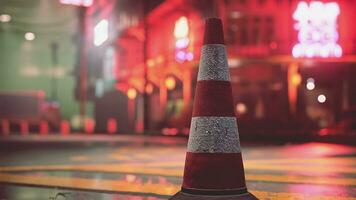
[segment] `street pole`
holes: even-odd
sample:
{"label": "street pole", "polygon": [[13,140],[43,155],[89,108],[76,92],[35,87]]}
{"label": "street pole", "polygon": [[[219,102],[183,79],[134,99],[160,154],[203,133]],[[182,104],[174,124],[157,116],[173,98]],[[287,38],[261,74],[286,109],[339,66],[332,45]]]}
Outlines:
{"label": "street pole", "polygon": [[80,28],[79,30],[80,34],[79,49],[80,54],[79,63],[80,71],[79,75],[80,81],[80,111],[80,126],[83,130],[84,128],[86,112],[86,103],[87,97],[86,93],[87,77],[87,69],[86,40],[87,39],[86,35],[87,31],[86,22],[86,7],[80,7],[79,10],[79,24]]}
{"label": "street pole", "polygon": [[52,61],[52,65],[51,82],[51,100],[53,101],[57,101],[58,99],[57,74],[56,74],[58,67],[58,43],[56,42],[52,42],[51,45]]}
{"label": "street pole", "polygon": [[148,1],[144,0],[143,1],[143,21],[144,33],[143,52],[143,59],[144,65],[143,63],[144,71],[144,79],[143,98],[143,131],[147,131],[149,128],[149,112],[148,114],[149,108],[148,109],[149,104],[148,99],[148,95],[146,91],[146,89],[148,82],[148,71],[147,60],[148,56],[147,54],[148,49],[147,45],[148,41],[148,23],[147,19],[148,11]]}

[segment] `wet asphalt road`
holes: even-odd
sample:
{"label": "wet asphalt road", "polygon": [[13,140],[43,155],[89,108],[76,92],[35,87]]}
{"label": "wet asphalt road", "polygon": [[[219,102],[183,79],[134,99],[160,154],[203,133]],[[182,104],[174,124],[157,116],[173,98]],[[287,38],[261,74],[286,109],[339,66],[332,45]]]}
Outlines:
{"label": "wet asphalt road", "polygon": [[[61,199],[75,199],[150,200],[166,199],[178,191],[181,185],[186,147],[186,138],[130,136],[116,136],[73,135],[69,136],[12,136],[0,139],[0,200]],[[318,199],[325,200],[338,199],[347,200],[356,199],[356,148],[351,146],[337,144],[317,143],[283,144],[276,145],[256,144],[242,144],[242,150],[248,189],[261,199]]]}

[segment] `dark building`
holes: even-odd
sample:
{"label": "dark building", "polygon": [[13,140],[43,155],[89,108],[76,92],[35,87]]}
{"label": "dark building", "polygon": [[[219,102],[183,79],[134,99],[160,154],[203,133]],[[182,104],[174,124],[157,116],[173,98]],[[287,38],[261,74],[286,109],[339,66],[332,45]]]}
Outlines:
{"label": "dark building", "polygon": [[[121,107],[128,110],[126,118],[131,122],[130,130],[142,131],[144,123],[147,130],[163,130],[164,134],[188,133],[191,109],[202,41],[204,17],[218,17],[223,18],[230,71],[236,109],[241,128],[256,132],[266,132],[278,130],[301,131],[327,126],[332,123],[346,110],[356,104],[356,99],[354,90],[355,82],[354,78],[356,58],[356,30],[351,27],[352,19],[356,17],[354,11],[356,1],[327,1],[241,0],[207,1],[167,0],[148,3],[133,4],[128,1],[120,1],[122,12],[112,10],[116,20],[113,25],[117,31],[115,36],[102,45],[102,53],[112,48],[115,53],[110,57],[101,56],[101,62],[95,65],[105,66],[105,60],[114,60],[113,68],[116,93],[121,93],[120,98],[126,98],[125,103],[116,104],[119,101],[107,101],[111,108]],[[119,124],[125,114],[121,112],[120,116],[115,115]],[[103,96],[96,96],[94,101],[102,101]],[[101,106],[97,103],[96,112],[100,112]],[[96,79],[96,91],[100,88]],[[145,109],[148,115],[142,114]],[[249,134],[243,130],[242,134]]]}

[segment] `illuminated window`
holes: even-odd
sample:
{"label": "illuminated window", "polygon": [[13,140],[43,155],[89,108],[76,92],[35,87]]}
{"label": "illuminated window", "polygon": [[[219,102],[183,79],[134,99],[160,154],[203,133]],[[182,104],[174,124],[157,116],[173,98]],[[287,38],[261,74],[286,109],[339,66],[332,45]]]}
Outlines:
{"label": "illuminated window", "polygon": [[253,16],[249,15],[249,16],[242,14],[238,17],[234,17],[231,13],[229,18],[227,18],[227,23],[226,40],[228,45],[233,45],[237,44],[241,46],[258,46],[260,45],[269,46],[272,41],[274,41],[275,34],[274,33],[274,17],[267,15],[257,15]]}
{"label": "illuminated window", "polygon": [[303,1],[298,4],[298,5],[292,17],[296,20],[295,28],[298,32],[298,39],[299,43],[294,46],[292,52],[294,57],[342,57],[342,49],[339,44],[337,44],[339,37],[337,30],[337,18],[340,12],[340,9],[337,3],[333,2],[329,3],[325,3],[318,1],[313,1],[309,3],[309,4]]}
{"label": "illuminated window", "polygon": [[79,6],[89,7],[90,6],[93,4],[93,0],[60,0],[60,3],[65,4]]}
{"label": "illuminated window", "polygon": [[174,35],[177,38],[184,38],[188,36],[189,30],[188,21],[186,17],[180,17],[176,22],[175,24]]}
{"label": "illuminated window", "polygon": [[108,21],[106,20],[101,20],[94,28],[94,44],[95,46],[99,46],[105,42],[108,38]]}

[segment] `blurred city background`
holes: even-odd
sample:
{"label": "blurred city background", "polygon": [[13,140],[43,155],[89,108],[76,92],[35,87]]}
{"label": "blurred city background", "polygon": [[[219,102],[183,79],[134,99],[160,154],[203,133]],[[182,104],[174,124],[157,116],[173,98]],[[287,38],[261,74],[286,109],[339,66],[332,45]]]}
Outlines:
{"label": "blurred city background", "polygon": [[220,17],[223,22],[233,94],[234,108],[237,116],[247,184],[250,191],[261,199],[355,200],[356,192],[355,166],[356,144],[356,30],[356,0],[166,0],[0,0],[0,199],[94,199],[153,200],[166,199],[180,190],[187,142],[193,106],[196,82],[204,31],[204,19],[210,17]]}
{"label": "blurred city background", "polygon": [[1,131],[6,134],[10,132],[65,132],[110,133],[172,135],[188,135],[203,33],[204,18],[214,16],[223,18],[224,28],[235,106],[242,138],[251,139],[272,135],[297,139],[313,136],[347,135],[355,132],[356,79],[356,31],[352,25],[355,17],[356,1],[342,1],[308,2],[293,0],[218,1],[210,0],[185,1],[181,0],[119,1],[93,0],[0,0],[0,32],[1,64],[0,105]]}

